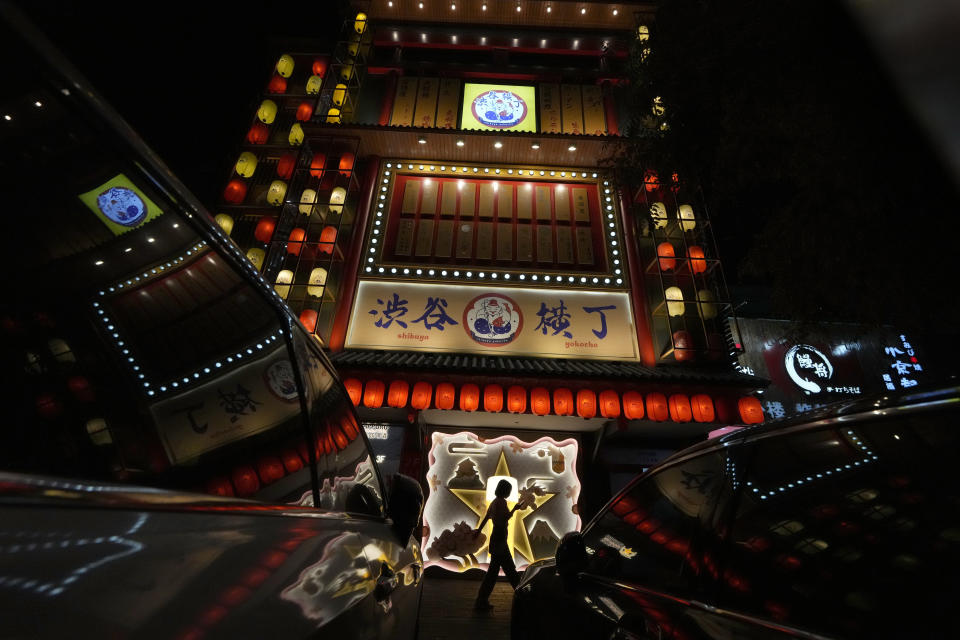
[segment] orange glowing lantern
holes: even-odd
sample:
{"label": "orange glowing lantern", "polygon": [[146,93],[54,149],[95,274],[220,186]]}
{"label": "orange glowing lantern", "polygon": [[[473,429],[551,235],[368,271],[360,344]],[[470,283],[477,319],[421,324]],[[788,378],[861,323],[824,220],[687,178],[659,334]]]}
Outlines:
{"label": "orange glowing lantern", "polygon": [[206,484],[205,488],[208,494],[230,497],[235,495],[233,487],[229,480],[225,477],[219,476],[210,479]]}
{"label": "orange glowing lantern", "polygon": [[681,362],[694,361],[696,356],[693,340],[690,332],[683,330],[679,330],[673,333],[674,349],[674,356],[676,361]]}
{"label": "orange glowing lantern", "polygon": [[423,381],[419,381],[413,387],[411,399],[411,408],[419,410],[429,409],[433,389],[430,383]]}
{"label": "orange glowing lantern", "polygon": [[280,457],[281,460],[285,469],[288,473],[292,473],[303,468],[303,461],[295,450],[291,449],[288,449],[281,452]]}
{"label": "orange glowing lantern", "polygon": [[310,309],[304,309],[299,315],[299,319],[302,325],[306,328],[309,333],[315,333],[317,321],[318,319],[318,315],[317,311]]}
{"label": "orange glowing lantern", "polygon": [[257,463],[257,471],[262,484],[267,485],[283,478],[286,474],[282,461],[277,456],[263,456]]}
{"label": "orange glowing lantern", "polygon": [[306,235],[306,231],[303,229],[298,227],[291,230],[288,240],[287,247],[287,253],[296,256],[300,255]]}
{"label": "orange glowing lantern", "polygon": [[339,171],[341,175],[349,177],[353,170],[355,162],[355,155],[350,152],[346,152],[341,157],[339,163]]}
{"label": "orange glowing lantern", "polygon": [[313,61],[311,70],[313,74],[322,78],[325,76],[328,66],[328,60],[325,58],[318,58]]}
{"label": "orange glowing lantern", "polygon": [[675,251],[673,245],[669,242],[662,242],[657,247],[657,254],[661,271],[673,271],[676,266]]}
{"label": "orange glowing lantern", "polygon": [[622,400],[624,417],[629,420],[638,420],[644,418],[644,398],[639,392],[633,391],[628,391],[623,394]]}
{"label": "orange glowing lantern", "polygon": [[671,176],[671,184],[670,189],[673,193],[677,193],[680,188],[680,177],[678,173],[674,172]]}
{"label": "orange glowing lantern", "polygon": [[704,250],[700,246],[693,245],[688,248],[687,253],[689,261],[690,270],[697,275],[705,272],[707,267]]}
{"label": "orange glowing lantern", "polygon": [[738,409],[742,422],[746,424],[758,424],[764,421],[763,409],[761,403],[756,397],[746,396],[739,399],[738,404]]}
{"label": "orange glowing lantern", "polygon": [[274,74],[268,84],[267,88],[267,92],[276,94],[285,93],[287,88],[287,83],[286,79],[278,74]]}
{"label": "orange glowing lantern", "polygon": [[621,413],[620,401],[619,394],[613,390],[608,389],[600,392],[599,399],[600,414],[605,418],[618,418]]}
{"label": "orange glowing lantern", "polygon": [[325,154],[321,153],[315,153],[311,160],[309,174],[316,178],[320,178],[323,173],[326,160]]}
{"label": "orange glowing lantern", "polygon": [[471,412],[476,411],[479,406],[480,391],[478,385],[471,383],[469,383],[462,386],[460,390],[460,395],[459,406],[461,410]]}
{"label": "orange glowing lantern", "polygon": [[361,401],[362,389],[362,382],[355,378],[351,378],[344,380],[343,384],[354,406],[359,406]]}
{"label": "orange glowing lantern", "polygon": [[233,204],[238,204],[244,201],[247,191],[247,187],[246,183],[239,179],[235,179],[228,182],[223,194],[223,199],[227,202]]}
{"label": "orange glowing lantern", "polygon": [[689,398],[684,394],[672,394],[669,399],[669,410],[670,418],[675,422],[690,422],[692,418],[692,412]]}
{"label": "orange glowing lantern", "polygon": [[237,496],[243,497],[250,496],[260,489],[260,485],[256,471],[251,466],[243,465],[234,469],[231,475],[231,479]]}
{"label": "orange glowing lantern", "polygon": [[658,422],[666,421],[669,416],[669,412],[667,400],[663,393],[654,392],[647,395],[646,402],[646,407],[648,419]]}
{"label": "orange glowing lantern", "polygon": [[553,393],[553,399],[554,413],[559,416],[568,416],[573,415],[574,409],[574,404],[572,391],[567,388],[556,388]]}
{"label": "orange glowing lantern", "polygon": [[576,399],[577,413],[580,417],[587,419],[594,418],[597,413],[597,402],[596,395],[593,391],[586,389],[582,389],[578,391]]}
{"label": "orange glowing lantern", "polygon": [[531,410],[534,414],[542,416],[548,414],[550,411],[550,393],[546,388],[540,387],[536,387],[531,390],[530,397]]}
{"label": "orange glowing lantern", "polygon": [[380,380],[369,380],[366,384],[363,395],[363,403],[366,408],[378,408],[382,406],[385,392],[385,384]]}
{"label": "orange glowing lantern", "polygon": [[655,170],[649,169],[644,172],[643,179],[645,190],[648,192],[656,191],[659,187],[659,181],[658,174]]}
{"label": "orange glowing lantern", "polygon": [[274,232],[276,223],[274,218],[267,216],[263,216],[258,222],[255,228],[254,235],[257,240],[263,243],[269,243]]}
{"label": "orange glowing lantern", "polygon": [[515,385],[510,387],[507,392],[507,404],[508,410],[512,413],[525,413],[527,401],[526,389],[521,386]]}
{"label": "orange glowing lantern", "polygon": [[503,390],[501,386],[496,384],[489,384],[484,387],[484,396],[483,400],[484,406],[484,411],[491,412],[500,412],[503,408]]}
{"label": "orange glowing lantern", "polygon": [[276,172],[278,176],[286,180],[291,178],[296,165],[297,155],[293,153],[285,153],[279,158],[277,165]]}
{"label": "orange glowing lantern", "polygon": [[269,130],[267,126],[259,122],[252,125],[247,134],[246,139],[250,144],[257,145],[266,143],[269,137]]}
{"label": "orange glowing lantern", "polygon": [[454,407],[455,395],[455,388],[453,384],[448,382],[442,382],[437,384],[435,394],[435,404],[437,408],[445,410],[451,409]]}
{"label": "orange glowing lantern", "polygon": [[304,122],[310,120],[313,114],[313,107],[311,103],[305,101],[300,104],[297,109],[295,117],[299,121]]}
{"label": "orange glowing lantern", "polygon": [[324,254],[328,255],[332,255],[337,235],[337,228],[332,226],[327,226],[321,231],[320,238],[319,251]]}
{"label": "orange glowing lantern", "polygon": [[390,383],[387,395],[387,402],[390,407],[397,408],[402,408],[406,406],[409,394],[409,383],[403,380],[395,380]]}
{"label": "orange glowing lantern", "polygon": [[698,422],[713,422],[715,418],[715,413],[713,403],[709,395],[705,394],[696,394],[690,398],[691,411],[694,420]]}

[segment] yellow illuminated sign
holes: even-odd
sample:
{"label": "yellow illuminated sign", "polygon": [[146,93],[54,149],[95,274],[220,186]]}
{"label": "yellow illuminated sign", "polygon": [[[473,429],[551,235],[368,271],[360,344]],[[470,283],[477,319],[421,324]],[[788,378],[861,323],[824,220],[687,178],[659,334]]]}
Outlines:
{"label": "yellow illuminated sign", "polygon": [[78,196],[115,235],[120,235],[133,229],[162,214],[162,210],[123,174],[119,174],[97,187]]}
{"label": "yellow illuminated sign", "polygon": [[501,131],[518,131],[537,132],[536,115],[535,88],[531,86],[522,86],[466,83],[464,87],[464,100],[460,125],[460,129],[475,129]]}

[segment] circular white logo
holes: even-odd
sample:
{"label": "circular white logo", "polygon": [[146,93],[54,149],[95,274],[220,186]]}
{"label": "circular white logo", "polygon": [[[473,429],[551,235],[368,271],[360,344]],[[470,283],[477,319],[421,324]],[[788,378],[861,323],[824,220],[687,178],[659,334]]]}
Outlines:
{"label": "circular white logo", "polygon": [[797,386],[811,394],[820,393],[823,389],[820,383],[827,382],[832,378],[834,371],[833,365],[825,355],[813,346],[801,344],[791,347],[787,352],[784,358],[785,367],[788,375]]}
{"label": "circular white logo", "polygon": [[113,222],[124,226],[133,227],[141,223],[147,217],[147,207],[139,195],[126,187],[111,187],[100,194],[97,199],[97,204],[102,213]]}
{"label": "circular white logo", "polygon": [[509,128],[520,124],[526,117],[528,110],[526,103],[519,95],[507,90],[498,89],[484,92],[479,95],[472,101],[471,108],[474,117],[483,124],[495,128]]}
{"label": "circular white logo", "polygon": [[494,294],[477,296],[467,304],[464,311],[463,324],[464,328],[470,337],[475,341],[482,344],[498,346],[510,343],[518,336],[522,328],[523,319],[522,314],[516,302],[506,296]]}

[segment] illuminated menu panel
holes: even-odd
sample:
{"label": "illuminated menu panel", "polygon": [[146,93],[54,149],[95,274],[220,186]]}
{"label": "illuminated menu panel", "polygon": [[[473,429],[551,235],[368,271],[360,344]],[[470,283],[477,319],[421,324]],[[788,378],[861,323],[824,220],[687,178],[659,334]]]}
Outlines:
{"label": "illuminated menu panel", "polygon": [[466,83],[464,87],[464,96],[461,114],[460,128],[501,131],[518,131],[537,132],[535,86],[521,86]]}

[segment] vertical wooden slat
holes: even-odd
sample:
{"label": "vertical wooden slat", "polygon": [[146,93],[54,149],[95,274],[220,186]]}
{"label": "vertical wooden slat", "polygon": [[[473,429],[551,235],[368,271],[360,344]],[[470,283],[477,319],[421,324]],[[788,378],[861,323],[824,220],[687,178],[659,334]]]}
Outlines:
{"label": "vertical wooden slat", "polygon": [[432,251],[434,224],[433,219],[425,219],[421,218],[417,230],[417,237],[416,242],[415,255],[420,256],[427,256],[431,255]]}
{"label": "vertical wooden slat", "polygon": [[493,251],[493,222],[479,222],[478,227],[476,254],[476,258],[486,260],[492,259]]}
{"label": "vertical wooden slat", "polygon": [[517,224],[517,261],[530,262],[533,260],[532,232],[532,225],[528,224]]}
{"label": "vertical wooden slat", "polygon": [[397,255],[410,256],[413,248],[414,236],[414,219],[401,219],[398,224],[395,252]]}
{"label": "vertical wooden slat", "polygon": [[532,217],[532,204],[533,190],[529,182],[522,185],[518,185],[517,192],[517,220],[530,220]]}
{"label": "vertical wooden slat", "polygon": [[574,134],[583,134],[583,119],[581,89],[580,85],[571,85],[565,84],[561,86],[562,104],[562,127],[563,133]]}
{"label": "vertical wooden slat", "polygon": [[536,262],[542,264],[548,264],[553,262],[553,234],[552,227],[548,225],[537,225],[535,228],[536,233],[537,251]]}
{"label": "vertical wooden slat", "polygon": [[420,185],[421,181],[418,179],[408,179],[405,184],[402,204],[401,213],[406,214],[416,214],[417,208],[419,197]]}
{"label": "vertical wooden slat", "polygon": [[577,253],[577,263],[581,265],[594,265],[594,259],[592,238],[592,234],[589,228],[580,227],[576,229]]}
{"label": "vertical wooden slat", "polygon": [[556,218],[559,221],[570,222],[570,190],[564,185],[557,185],[554,191]]}
{"label": "vertical wooden slat", "polygon": [[512,232],[513,228],[512,224],[503,223],[499,223],[497,227],[497,244],[496,255],[498,260],[512,260]]}
{"label": "vertical wooden slat", "polygon": [[460,192],[460,213],[461,217],[470,217],[474,216],[476,209],[476,183],[465,183]]}
{"label": "vertical wooden slat", "polygon": [[500,183],[499,188],[499,194],[497,212],[498,219],[503,220],[512,220],[513,216],[513,184],[509,183]]}
{"label": "vertical wooden slat", "polygon": [[589,222],[588,192],[586,188],[580,187],[573,187],[572,191],[575,220],[578,222]]}
{"label": "vertical wooden slat", "polygon": [[460,99],[460,80],[456,79],[440,79],[438,102],[437,106],[436,127],[441,128],[454,129],[457,125],[457,117]]}
{"label": "vertical wooden slat", "polygon": [[438,184],[436,180],[431,179],[427,179],[423,181],[421,202],[420,209],[421,214],[428,214],[432,216],[436,214],[437,206],[437,202]]}
{"label": "vertical wooden slat", "polygon": [[561,120],[561,111],[560,88],[559,84],[549,84],[545,83],[540,85],[540,131],[546,133],[562,133]]}
{"label": "vertical wooden slat", "polygon": [[392,115],[390,121],[390,126],[411,126],[413,122],[417,91],[417,78],[413,77],[403,77],[397,82],[397,86]]}
{"label": "vertical wooden slat", "polygon": [[582,96],[584,120],[583,129],[584,133],[588,135],[605,135],[607,130],[603,97],[601,87],[594,85],[586,85],[582,87]]}
{"label": "vertical wooden slat", "polygon": [[494,210],[494,191],[493,184],[489,182],[485,182],[480,185],[480,192],[478,214],[480,218],[489,218],[493,216]]}
{"label": "vertical wooden slat", "polygon": [[436,243],[434,251],[434,256],[447,258],[451,257],[452,252],[454,229],[454,222],[451,220],[442,220],[437,223],[438,228],[437,233]]}
{"label": "vertical wooden slat", "polygon": [[457,197],[457,186],[455,182],[451,181],[444,181],[441,192],[440,213],[441,216],[452,216],[456,213]]}
{"label": "vertical wooden slat", "polygon": [[468,258],[472,257],[473,243],[473,224],[469,222],[465,222],[461,221],[457,227],[457,245],[456,254],[457,258]]}
{"label": "vertical wooden slat", "polygon": [[431,128],[435,126],[439,84],[439,79],[435,78],[420,78],[417,94],[417,99],[414,120],[414,126],[427,128]]}

